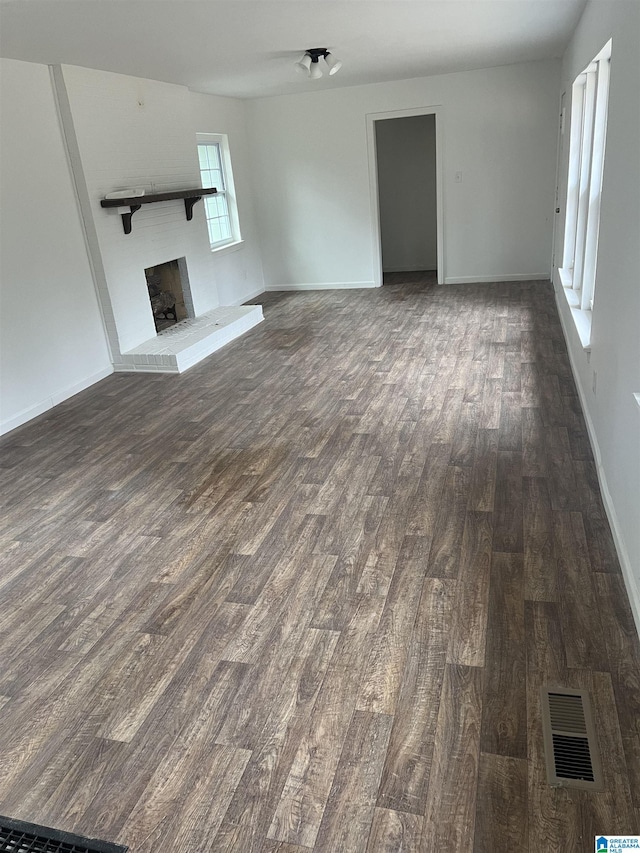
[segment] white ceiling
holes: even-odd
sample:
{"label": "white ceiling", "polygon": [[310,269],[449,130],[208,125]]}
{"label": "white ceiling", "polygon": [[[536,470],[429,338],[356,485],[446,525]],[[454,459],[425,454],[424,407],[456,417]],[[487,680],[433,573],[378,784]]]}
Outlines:
{"label": "white ceiling", "polygon": [[[409,78],[560,56],[584,8],[585,0],[0,0],[0,54],[6,57],[49,64],[64,63],[95,68],[186,85],[196,91],[239,97],[257,97]],[[336,75],[313,81],[295,72],[293,65],[307,47],[329,47],[345,65]]]}

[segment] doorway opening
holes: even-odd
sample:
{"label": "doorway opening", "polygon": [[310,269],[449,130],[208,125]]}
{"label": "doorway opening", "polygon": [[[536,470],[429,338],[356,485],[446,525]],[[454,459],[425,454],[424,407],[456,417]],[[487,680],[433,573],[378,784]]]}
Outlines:
{"label": "doorway opening", "polygon": [[369,115],[370,165],[373,205],[377,232],[374,236],[376,284],[406,283],[427,285],[444,282],[443,261],[441,151],[438,109],[434,107],[400,112]]}

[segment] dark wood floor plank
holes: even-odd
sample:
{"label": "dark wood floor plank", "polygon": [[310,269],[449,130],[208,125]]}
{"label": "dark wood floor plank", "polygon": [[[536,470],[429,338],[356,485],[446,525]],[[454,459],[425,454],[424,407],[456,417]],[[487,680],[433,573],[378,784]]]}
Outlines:
{"label": "dark wood floor plank", "polygon": [[[154,734],[152,751],[144,736],[134,739],[128,750],[120,752],[100,780],[93,798],[85,807],[77,822],[78,830],[86,835],[92,826],[94,833],[113,838],[122,828],[128,815],[142,795],[151,778],[171,751],[176,749],[176,739],[189,733],[202,733],[204,729],[214,738],[224,716],[224,710],[233,699],[233,695],[246,672],[244,665],[223,663],[217,667],[206,655],[195,654],[181,673],[172,702],[164,708],[164,717],[159,713],[145,723],[145,736],[150,730]],[[35,790],[31,806],[35,815],[39,814],[39,799]],[[187,795],[177,779],[173,797]],[[18,808],[29,808],[29,803],[24,796]],[[139,760],[142,754],[147,759],[142,767]],[[66,749],[73,750],[73,738]],[[165,773],[170,777],[170,770],[165,766]],[[69,755],[64,765],[69,768]],[[88,729],[96,728],[94,723]]]}
{"label": "dark wood floor plank", "polygon": [[601,640],[603,630],[595,593],[594,584],[581,514],[576,512],[555,512],[554,517],[554,540],[557,557],[559,598],[568,667],[607,671],[609,667],[607,651]]}
{"label": "dark wood floor plank", "polygon": [[481,748],[483,752],[523,759],[527,758],[527,714],[523,571],[523,560],[521,555],[499,553],[493,551],[491,566],[486,654],[484,673]]}
{"label": "dark wood floor plank", "polygon": [[[254,677],[245,681],[238,692],[233,706],[229,711],[218,737],[218,742],[253,750],[259,742],[267,721],[276,709],[282,708],[283,715],[288,705],[295,701],[298,693],[304,687],[299,680],[306,672],[299,667],[306,661],[310,649],[314,649],[319,656],[316,665],[323,661],[327,648],[333,649],[338,637],[336,632],[320,631],[308,628],[304,619],[289,626],[277,625],[270,636],[267,645],[253,667]],[[274,684],[279,688],[278,698],[274,699]]]}
{"label": "dark wood floor plank", "polygon": [[543,357],[537,360],[540,367],[539,384],[541,392],[541,409],[546,427],[566,427],[565,414],[563,410],[561,389],[558,375],[555,371],[555,364],[549,364],[549,357]]}
{"label": "dark wood floor plank", "polygon": [[432,437],[433,443],[444,444],[452,444],[460,418],[460,411],[462,406],[463,394],[462,390],[450,387],[446,392],[438,420],[435,427]]}
{"label": "dark wood floor plank", "polygon": [[466,515],[461,551],[460,565],[447,657],[449,663],[480,667],[484,665],[489,602],[490,572],[493,534],[492,514],[470,511]]}
{"label": "dark wood floor plank", "polygon": [[522,456],[523,476],[542,478],[547,476],[549,461],[545,441],[545,432],[546,428],[538,408],[529,408],[522,406]]}
{"label": "dark wood floor plank", "polygon": [[620,565],[611,530],[600,492],[596,466],[593,461],[574,461],[574,467],[581,508],[591,563],[593,570],[599,572],[621,573]]}
{"label": "dark wood floor plank", "polygon": [[472,402],[463,402],[460,410],[457,424],[452,438],[450,462],[455,466],[473,466],[475,459],[475,450],[477,437],[480,407],[478,403]]}
{"label": "dark wood floor plank", "polygon": [[506,451],[499,451],[498,453],[494,510],[493,519],[494,523],[493,546],[495,551],[519,553],[523,553],[523,495],[522,472],[522,454],[518,452]]}
{"label": "dark wood floor plank", "polygon": [[564,423],[567,427],[572,459],[576,461],[588,461],[593,462],[594,458],[589,436],[577,393],[573,388],[573,380],[570,375],[571,389],[571,394],[564,393],[562,397]]}
{"label": "dark wood floor plank", "polygon": [[474,845],[474,853],[483,853],[490,850],[504,851],[517,850],[528,850],[527,780],[527,764],[525,760],[485,753],[481,753],[479,765]]}
{"label": "dark wood floor plank", "polygon": [[427,458],[423,468],[407,524],[406,533],[413,535],[427,537],[433,537],[436,527],[440,502],[440,497],[445,486],[451,452],[451,444],[434,443],[430,445]]}
{"label": "dark wood floor plank", "polygon": [[509,451],[523,451],[521,395],[519,391],[503,391],[501,398],[501,410],[499,430],[499,449]]}
{"label": "dark wood floor plank", "polygon": [[[187,745],[179,741],[175,748],[169,751],[129,816],[119,835],[120,842],[141,853],[170,853],[170,851],[198,849],[202,838],[215,837],[228,805],[251,754],[245,750],[238,750],[211,742],[200,744],[208,739],[199,732]],[[194,776],[192,763],[197,756],[202,770]]]}
{"label": "dark wood floor plank", "polygon": [[477,435],[476,450],[471,479],[469,501],[469,510],[491,512],[494,508],[498,451],[498,442],[499,438],[497,429],[479,429]]}
{"label": "dark wood floor plank", "polygon": [[340,631],[348,621],[353,605],[357,598],[359,584],[368,560],[373,552],[378,530],[387,516],[388,498],[367,495],[360,506],[358,518],[354,519],[351,530],[346,533],[338,559],[315,609],[312,622],[314,627]]}
{"label": "dark wood floor plank", "polygon": [[377,804],[387,809],[420,815],[424,813],[434,746],[440,696],[443,681],[455,582],[426,578],[414,627],[400,695],[395,713]]}
{"label": "dark wood floor plank", "polygon": [[352,719],[334,778],[332,787],[315,843],[316,849],[360,851],[364,853],[375,807],[377,793],[393,720],[389,715],[356,710]]}
{"label": "dark wood floor plank", "polygon": [[486,377],[479,426],[480,429],[487,430],[498,430],[500,426],[501,408],[503,381],[501,378]]}
{"label": "dark wood floor plank", "polygon": [[553,514],[546,480],[542,478],[523,477],[524,560],[524,594],[526,599],[554,601],[558,598],[557,581],[557,566],[553,527]]}
{"label": "dark wood floor plank", "polygon": [[261,853],[305,853],[309,848],[299,846],[269,839],[267,839],[261,849]]}
{"label": "dark wood floor plank", "polygon": [[428,850],[446,849],[460,853],[473,850],[480,733],[482,710],[482,671],[477,668],[448,665],[446,669],[435,736],[435,745],[424,819],[421,849]]}
{"label": "dark wood floor plank", "polygon": [[542,403],[542,397],[540,387],[540,370],[538,366],[535,362],[527,361],[521,361],[521,392],[522,396],[521,401],[523,408],[536,408]]}
{"label": "dark wood floor plank", "polygon": [[297,616],[308,624],[313,614],[313,603],[321,595],[335,565],[335,556],[307,555],[303,538],[301,542],[304,565],[304,572],[299,571],[298,553],[284,558],[280,566],[280,570],[265,587],[241,627],[222,653],[225,660],[255,662],[259,659],[274,630],[286,619],[285,614],[289,615],[293,625]]}
{"label": "dark wood floor plank", "polygon": [[367,853],[411,853],[420,849],[420,840],[422,832],[422,817],[417,815],[376,807],[366,849]]}
{"label": "dark wood floor plank", "polygon": [[[508,346],[509,348],[505,354],[503,393],[521,393],[522,389],[522,365],[520,357],[520,330],[518,327],[512,335],[513,339]],[[524,405],[524,401],[520,404]]]}
{"label": "dark wood floor plank", "polygon": [[117,763],[122,760],[127,748],[124,743],[96,738],[92,738],[84,751],[77,756],[76,760],[67,764],[67,772],[39,812],[41,820],[62,828],[75,825],[93,799],[105,776],[109,774]]}
{"label": "dark wood floor plank", "polygon": [[558,511],[579,511],[580,507],[574,465],[571,455],[567,430],[565,426],[551,426],[546,429],[546,442],[548,463],[547,471],[552,508]]}
{"label": "dark wood floor plank", "polygon": [[489,348],[487,368],[487,379],[498,379],[503,377],[504,373],[505,351],[505,344],[504,340],[497,340],[497,338],[504,338],[506,334],[499,331],[493,334],[496,339],[489,342]]}
{"label": "dark wood floor plank", "polygon": [[[269,704],[270,714],[257,740],[250,759],[229,806],[218,834],[238,836],[237,848],[230,844],[229,849],[239,849],[249,852],[260,850],[273,816],[298,749],[300,739],[308,730],[310,716],[338,639],[338,633],[311,629],[309,641],[304,652],[295,658],[275,701]],[[224,849],[223,841],[216,836],[216,842]],[[240,827],[243,829],[232,831],[230,827]],[[222,731],[218,739],[224,736]]]}
{"label": "dark wood floor plank", "polygon": [[463,403],[478,405],[477,417],[479,418],[480,412],[480,407],[479,405],[482,401],[484,390],[484,384],[486,376],[486,365],[483,361],[478,361],[474,358],[472,352],[472,361],[470,369],[467,375],[463,399]]}
{"label": "dark wood floor plank", "polygon": [[459,569],[461,549],[470,490],[471,473],[469,468],[448,465],[443,488],[439,502],[439,510],[432,538],[431,548],[429,554],[429,574],[438,577],[457,577]]}
{"label": "dark wood floor plank", "polygon": [[384,608],[377,629],[371,638],[371,647],[366,665],[363,669],[356,706],[358,710],[390,715],[394,715],[405,671],[405,666],[421,594],[421,585],[425,570],[425,552],[419,547],[414,549],[415,537],[407,537],[414,542],[401,550],[386,598]]}
{"label": "dark wood floor plank", "polygon": [[356,704],[363,658],[370,648],[373,635],[380,620],[385,598],[365,595],[361,597],[350,622],[341,635],[310,719],[308,729],[301,739],[268,833],[271,838],[312,847],[315,842],[343,746]]}

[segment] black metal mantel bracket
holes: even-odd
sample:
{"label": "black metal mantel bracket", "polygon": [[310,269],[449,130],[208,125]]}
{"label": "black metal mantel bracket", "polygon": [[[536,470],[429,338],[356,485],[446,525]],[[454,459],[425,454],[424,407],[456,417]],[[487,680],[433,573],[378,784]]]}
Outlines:
{"label": "black metal mantel bracket", "polygon": [[122,213],[121,216],[123,224],[124,233],[127,234],[131,233],[132,227],[132,222],[131,222],[133,214],[138,211],[141,207],[141,205],[131,205],[128,213]]}
{"label": "black metal mantel bracket", "polygon": [[195,188],[184,190],[178,190],[141,196],[136,196],[120,198],[103,198],[100,203],[103,208],[124,207],[129,207],[129,211],[121,214],[124,233],[130,235],[132,228],[132,215],[140,209],[142,205],[147,204],[178,199],[184,199],[185,213],[187,221],[191,221],[193,217],[193,207],[203,196],[217,193],[217,188]]}

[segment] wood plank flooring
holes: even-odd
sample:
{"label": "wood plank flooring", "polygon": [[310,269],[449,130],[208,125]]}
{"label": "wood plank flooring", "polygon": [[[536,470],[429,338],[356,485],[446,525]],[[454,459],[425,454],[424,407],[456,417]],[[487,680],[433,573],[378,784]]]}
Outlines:
{"label": "wood plank flooring", "polygon": [[[549,282],[436,287],[431,277],[394,275],[381,290],[264,294],[265,323],[182,376],[114,375],[0,441],[3,511],[0,532],[0,813],[129,844],[132,853],[305,853],[395,853],[405,851],[580,853],[593,849],[593,835],[640,832],[640,653]],[[602,794],[546,786],[538,691],[545,682],[589,689],[593,698],[607,785]]]}

